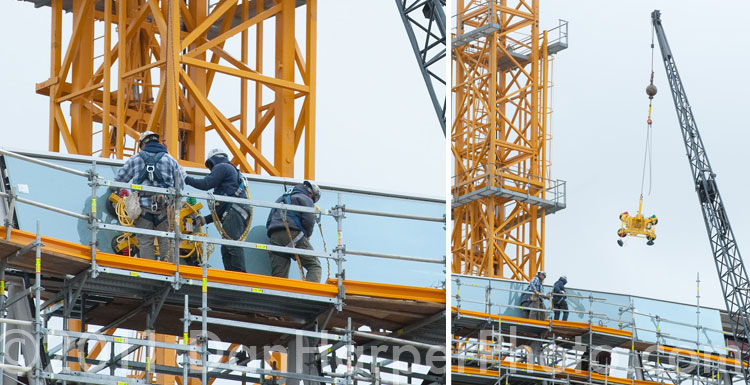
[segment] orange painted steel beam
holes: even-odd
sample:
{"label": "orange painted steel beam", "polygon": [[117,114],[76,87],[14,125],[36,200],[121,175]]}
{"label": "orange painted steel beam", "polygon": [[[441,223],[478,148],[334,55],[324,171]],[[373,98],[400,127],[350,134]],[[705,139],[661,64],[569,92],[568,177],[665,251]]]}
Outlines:
{"label": "orange painted steel beam", "polygon": [[[344,283],[345,290],[347,295],[356,295],[372,297],[377,297],[394,299],[415,300],[429,302],[442,303],[446,303],[445,290],[430,288],[425,288],[401,285],[375,283],[369,282],[345,280]],[[338,279],[329,279],[326,283],[332,285],[337,285]]]}
{"label": "orange painted steel beam", "polygon": [[[477,318],[498,320],[504,322],[508,322],[545,327],[554,326],[577,328],[583,331],[589,331],[589,323],[567,321],[551,320],[535,320],[526,318],[501,315],[493,315],[485,313],[456,308],[452,306],[452,313],[460,315],[464,315]],[[632,332],[625,330],[617,329],[596,325],[591,325],[591,329],[598,332],[621,336],[628,338],[632,338]]]}
{"label": "orange painted steel beam", "polygon": [[[335,280],[330,280],[326,283],[317,283],[255,274],[213,269],[208,269],[208,282],[214,282],[256,288],[298,293],[332,298],[337,296],[338,290]],[[424,288],[398,285],[345,280],[343,285],[347,294],[392,299],[445,303],[445,291],[440,289]],[[176,272],[176,265],[168,262],[149,260],[97,251],[97,265],[131,271],[171,276]],[[42,236],[43,252],[57,253],[76,258],[86,263],[91,263],[90,247],[49,237]],[[15,229],[11,233],[11,241],[20,247],[35,241],[35,234]],[[180,276],[187,279],[202,280],[201,267],[180,265]],[[45,264],[43,254],[42,261],[43,272]],[[0,225],[0,233],[6,229]]]}
{"label": "orange painted steel beam", "polygon": [[[50,97],[49,122],[49,150],[64,151],[60,144],[70,153],[122,159],[135,154],[137,138],[142,131],[151,130],[160,134],[171,155],[180,161],[203,166],[207,131],[216,127],[224,144],[244,172],[265,173],[272,176],[299,177],[303,166],[305,179],[314,179],[315,144],[317,1],[311,0],[299,6],[307,8],[295,17],[299,1],[283,0],[276,3],[240,1],[223,0],[209,11],[209,0],[186,1],[178,0],[114,0],[102,9],[95,9],[97,2],[90,0],[75,0],[70,4],[57,0],[51,0],[49,5],[52,9],[50,77],[37,85],[37,92]],[[240,107],[226,100],[222,87],[238,84]],[[272,22],[275,45],[263,45],[264,26]],[[272,130],[275,137],[273,148],[261,149],[261,135]],[[73,23],[64,31],[61,15],[64,8],[73,14]],[[303,164],[295,168],[295,154],[304,138]],[[262,119],[258,115],[261,106],[271,104],[276,107]],[[210,105],[213,113],[212,127],[207,127],[205,108]],[[180,70],[184,71],[193,86],[189,94]],[[262,63],[264,59],[276,65],[264,69]],[[224,44],[230,39],[241,40],[243,44]],[[105,26],[103,36],[94,36],[94,31],[100,31]],[[249,61],[254,49],[255,63]],[[230,121],[224,116],[239,116]],[[252,106],[257,114],[248,113]]]}
{"label": "orange painted steel beam", "polygon": [[[630,385],[655,385],[661,383],[606,376],[598,373],[579,370],[568,368],[556,368],[545,366],[532,364],[501,361],[500,365],[507,368],[512,368],[519,371],[527,370],[529,371],[542,372],[554,375],[561,375],[559,376],[572,375],[586,377],[590,375],[593,380],[617,384]],[[495,378],[499,378],[499,372],[495,370],[484,369],[472,367],[464,367],[453,365],[451,368],[452,373],[460,373],[472,376],[485,376]]]}

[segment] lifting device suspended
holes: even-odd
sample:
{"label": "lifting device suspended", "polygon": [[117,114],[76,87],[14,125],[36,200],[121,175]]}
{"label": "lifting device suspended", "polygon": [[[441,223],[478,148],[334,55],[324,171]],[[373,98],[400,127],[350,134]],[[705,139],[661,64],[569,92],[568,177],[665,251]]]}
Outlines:
{"label": "lifting device suspended", "polygon": [[[750,280],[740,254],[716,181],[716,176],[711,167],[701,138],[670,48],[665,35],[660,17],[660,11],[656,10],[652,12],[652,22],[661,51],[669,84],[688,157],[691,170],[716,266],[734,339],[741,350],[739,358],[745,363],[750,357],[750,344],[742,343],[747,340],[747,331],[750,326],[750,299],[747,291],[750,287]],[[741,365],[745,383],[750,384],[750,374],[747,366]]]}
{"label": "lifting device suspended", "polygon": [[[653,97],[657,94],[657,89],[653,82],[654,77],[653,62],[654,55],[653,54],[654,45],[652,35],[652,52],[650,84],[646,87],[646,93],[649,98],[649,103],[647,123],[646,140],[642,176],[642,180],[638,211],[636,215],[631,217],[627,211],[620,214],[621,227],[618,229],[617,234],[621,239],[617,240],[618,245],[622,247],[624,243],[622,239],[628,236],[635,237],[645,237],[647,240],[647,245],[652,246],[656,238],[655,227],[658,223],[658,219],[655,214],[645,218],[642,213],[644,184],[645,184],[646,166],[649,165],[649,174],[650,176],[651,152],[652,119],[651,118]],[[651,180],[649,177],[649,195],[651,187]]]}

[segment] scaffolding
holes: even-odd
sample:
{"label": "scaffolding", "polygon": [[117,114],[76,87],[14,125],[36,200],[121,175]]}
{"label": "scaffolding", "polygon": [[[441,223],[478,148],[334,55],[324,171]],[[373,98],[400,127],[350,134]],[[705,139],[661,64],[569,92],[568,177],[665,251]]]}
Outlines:
{"label": "scaffolding", "polygon": [[[576,301],[576,309],[567,310],[576,321],[554,320],[550,294],[543,302],[543,308],[522,307],[518,299],[525,291],[525,285],[504,280],[453,275],[451,363],[454,384],[656,384],[730,384],[743,382],[737,348],[725,344],[723,328],[705,324],[701,314],[711,313],[719,318],[718,310],[651,300],[662,304],[666,314],[670,308],[677,306],[696,313],[696,322],[637,310],[637,297],[592,292],[582,295],[571,294],[574,290],[565,290],[569,301]],[[533,311],[544,314],[541,320],[528,318]],[[614,297],[630,299],[623,303],[612,301]]]}
{"label": "scaffolding", "polygon": [[[1,154],[86,179],[91,189],[90,213],[83,214],[21,197],[15,189],[3,182],[0,194],[5,220],[0,248],[1,263],[0,288],[8,296],[0,296],[1,325],[28,337],[20,342],[11,338],[14,334],[4,330],[0,358],[3,384],[17,382],[20,375],[33,385],[71,382],[93,384],[210,384],[216,380],[264,384],[332,383],[351,384],[359,382],[379,384],[444,383],[445,346],[445,290],[346,280],[346,255],[444,265],[445,260],[346,249],[342,236],[346,214],[385,216],[414,221],[445,222],[443,218],[351,209],[340,204],[328,210],[185,191],[119,183],[99,177],[95,159],[86,172],[1,149]],[[181,233],[177,225],[174,231],[156,231],[103,223],[96,211],[97,189],[127,189],[169,195],[177,201],[190,198],[306,212],[335,218],[339,242],[329,253]],[[198,242],[206,256],[210,245],[226,245],[311,256],[335,262],[335,277],[322,284],[246,273],[210,269],[205,257],[198,267],[177,263],[147,260],[103,252],[96,247],[99,232],[118,231],[172,238],[177,246],[183,241]],[[19,202],[85,221],[92,241],[88,246],[43,236],[38,221],[36,233],[15,229],[14,209]],[[23,352],[23,365],[18,356],[19,346]]]}

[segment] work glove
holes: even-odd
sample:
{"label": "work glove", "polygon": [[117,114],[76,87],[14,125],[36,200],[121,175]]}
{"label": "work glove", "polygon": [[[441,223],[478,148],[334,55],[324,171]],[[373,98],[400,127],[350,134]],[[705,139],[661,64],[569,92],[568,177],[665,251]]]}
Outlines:
{"label": "work glove", "polygon": [[201,227],[206,225],[206,221],[204,217],[199,215],[199,216],[196,217],[195,222],[196,226],[200,226]]}
{"label": "work glove", "polygon": [[185,183],[188,185],[195,187],[194,185],[196,181],[196,179],[195,178],[191,176],[187,176],[186,178],[185,176]]}

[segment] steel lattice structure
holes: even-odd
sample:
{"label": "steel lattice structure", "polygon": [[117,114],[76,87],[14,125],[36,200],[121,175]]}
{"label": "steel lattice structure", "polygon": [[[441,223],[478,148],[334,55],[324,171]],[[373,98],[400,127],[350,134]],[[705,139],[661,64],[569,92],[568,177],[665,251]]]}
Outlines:
{"label": "steel lattice structure", "polygon": [[[545,215],[564,207],[564,183],[549,181],[548,144],[550,137],[547,126],[548,110],[549,61],[553,45],[548,45],[547,32],[541,32],[539,26],[539,4],[538,0],[494,1],[458,0],[452,45],[454,61],[453,101],[454,117],[451,136],[454,164],[453,196],[452,271],[458,273],[526,280],[544,267],[544,229]],[[567,37],[564,46],[558,41],[557,50],[567,47]]]}
{"label": "steel lattice structure", "polygon": [[[135,139],[140,131],[151,130],[160,133],[172,155],[190,165],[201,166],[204,159],[206,133],[214,129],[243,171],[290,177],[294,176],[294,155],[304,137],[304,176],[314,179],[315,135],[316,34],[317,0],[282,0],[274,2],[251,0],[223,0],[210,4],[208,0],[187,1],[177,0],[74,0],[70,2],[29,0],[38,6],[49,5],[51,9],[51,56],[50,79],[37,85],[37,93],[50,96],[49,150],[61,151],[60,138],[69,153],[124,158],[135,152]],[[235,102],[231,108],[221,103],[217,83],[236,85]],[[72,12],[73,22],[69,40],[63,42],[62,11]],[[295,12],[299,6],[305,6],[303,31],[298,41]],[[266,130],[273,130],[273,148],[262,148],[261,137]],[[274,44],[264,43],[269,32],[273,36]],[[95,25],[104,35],[95,37]],[[272,57],[274,66],[266,65]]]}
{"label": "steel lattice structure", "polygon": [[426,84],[431,100],[444,135],[446,131],[445,107],[446,103],[445,91],[446,81],[441,74],[446,52],[446,28],[444,8],[446,4],[446,0],[395,0],[419,66],[420,70]]}
{"label": "steel lattice structure", "polygon": [[[661,23],[660,12],[657,10],[652,13],[652,21],[660,48],[669,84],[688,157],[689,163],[710,243],[735,340],[742,349],[742,361],[750,359],[750,347],[747,343],[747,331],[750,326],[750,299],[748,295],[750,281],[734,236],[716,181],[716,175],[712,169],[684,88],[676,66],[675,60],[668,43]],[[742,370],[746,383],[750,383],[750,374],[747,367],[743,366]]]}

